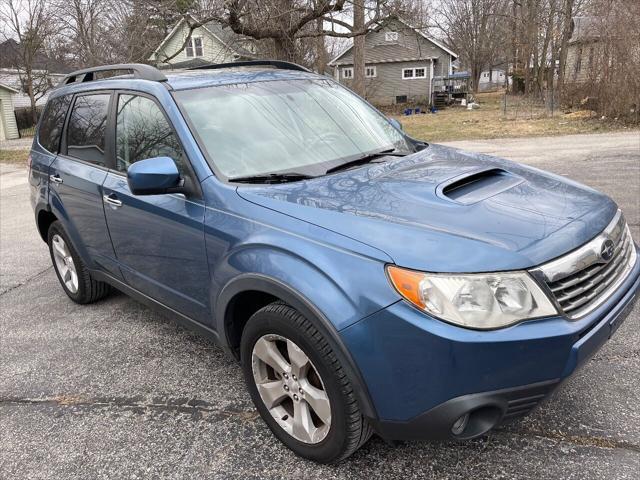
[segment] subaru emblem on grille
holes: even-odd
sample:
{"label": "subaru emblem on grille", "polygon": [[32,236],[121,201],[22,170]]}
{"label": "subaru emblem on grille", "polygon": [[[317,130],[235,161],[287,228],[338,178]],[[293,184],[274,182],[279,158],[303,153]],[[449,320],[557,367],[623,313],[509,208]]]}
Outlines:
{"label": "subaru emblem on grille", "polygon": [[608,238],[603,242],[601,247],[600,254],[601,259],[605,262],[609,262],[613,258],[615,246],[613,241]]}

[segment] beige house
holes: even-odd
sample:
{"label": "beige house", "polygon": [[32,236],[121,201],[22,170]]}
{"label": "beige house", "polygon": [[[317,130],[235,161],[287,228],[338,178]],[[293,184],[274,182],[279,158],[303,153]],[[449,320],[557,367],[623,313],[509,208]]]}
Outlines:
{"label": "beige house", "polygon": [[19,133],[14,112],[13,96],[21,93],[17,90],[1,83],[0,84],[0,141],[19,138]]}
{"label": "beige house", "polygon": [[[230,29],[216,22],[211,22],[194,29],[191,33],[186,20],[182,18],[151,55],[148,60],[159,68],[187,68],[214,63],[221,63],[254,58],[254,40],[248,37],[237,34]],[[177,52],[177,56],[168,59]],[[189,18],[195,22],[194,18]]]}
{"label": "beige house", "polygon": [[[400,18],[391,17],[379,23],[377,27],[365,35],[365,70],[367,97],[371,102],[380,105],[400,104],[405,102],[422,103],[430,103],[434,77],[443,77],[451,74],[453,70],[453,63],[458,56],[444,44],[430,37]],[[335,68],[335,78],[342,83],[349,86],[353,78],[353,53],[351,45],[328,64]]]}

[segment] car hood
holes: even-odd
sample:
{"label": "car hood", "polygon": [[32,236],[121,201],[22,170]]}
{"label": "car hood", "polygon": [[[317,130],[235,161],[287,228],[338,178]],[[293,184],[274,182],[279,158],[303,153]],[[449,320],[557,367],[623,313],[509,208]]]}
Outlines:
{"label": "car hood", "polygon": [[535,266],[572,250],[594,237],[604,229],[617,211],[615,203],[603,194],[565,178],[501,159],[431,144],[426,150],[399,159],[387,157],[388,161],[309,180],[284,184],[238,187],[238,194],[247,200],[352,238],[382,251],[399,265],[420,270],[438,272],[471,272],[513,270]]}

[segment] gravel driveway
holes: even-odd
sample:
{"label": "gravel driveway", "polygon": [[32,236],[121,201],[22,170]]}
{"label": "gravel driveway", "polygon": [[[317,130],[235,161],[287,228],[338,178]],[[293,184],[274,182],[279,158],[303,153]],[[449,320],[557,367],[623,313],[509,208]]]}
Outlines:
{"label": "gravel driveway", "polygon": [[[78,306],[65,297],[54,275],[45,245],[37,235],[29,202],[25,171],[0,164],[0,478],[213,478],[228,479],[303,478],[307,479],[474,478],[637,478],[640,471],[640,303],[608,344],[546,403],[524,420],[481,439],[464,443],[407,443],[393,448],[375,437],[349,460],[337,466],[321,466],[296,458],[274,438],[257,415],[244,388],[240,368],[213,345],[119,293],[91,306]],[[636,242],[640,237],[640,132],[616,134],[454,143],[458,146],[501,155],[576,179],[611,195],[623,207]]]}

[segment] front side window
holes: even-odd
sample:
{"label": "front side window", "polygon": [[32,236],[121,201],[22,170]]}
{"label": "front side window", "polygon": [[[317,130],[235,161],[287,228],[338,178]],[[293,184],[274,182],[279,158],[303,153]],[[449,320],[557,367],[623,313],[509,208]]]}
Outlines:
{"label": "front side window", "polygon": [[343,68],[342,73],[343,71],[343,78],[348,79],[354,78],[353,77],[353,69],[351,68]]}
{"label": "front side window", "polygon": [[72,157],[98,165],[106,166],[105,147],[105,135],[110,94],[78,95],[75,100],[67,129],[67,154]]}
{"label": "front side window", "polygon": [[47,150],[52,153],[58,153],[61,135],[63,128],[66,115],[71,102],[71,96],[67,95],[51,99],[48,103],[42,117],[39,128],[38,137],[39,143]]}
{"label": "front side window", "polygon": [[163,113],[154,101],[145,97],[134,95],[121,94],[118,99],[116,131],[116,169],[125,173],[131,164],[144,159],[163,156],[172,158],[178,166],[180,172],[184,174],[184,155],[180,144],[173,130]]}
{"label": "front side window", "polygon": [[372,78],[376,77],[376,68],[375,66],[365,67],[365,77],[368,78]]}
{"label": "front side window", "polygon": [[323,79],[285,80],[226,85],[175,92],[176,97],[189,122],[199,137],[201,146],[214,166],[227,178],[293,171],[310,175],[323,175],[329,168],[374,152],[390,150],[412,151],[404,136],[390,124],[386,118],[351,92],[335,82]]}
{"label": "front side window", "polygon": [[187,41],[186,49],[186,53],[187,57],[203,57],[203,41],[202,37],[190,37]]}

